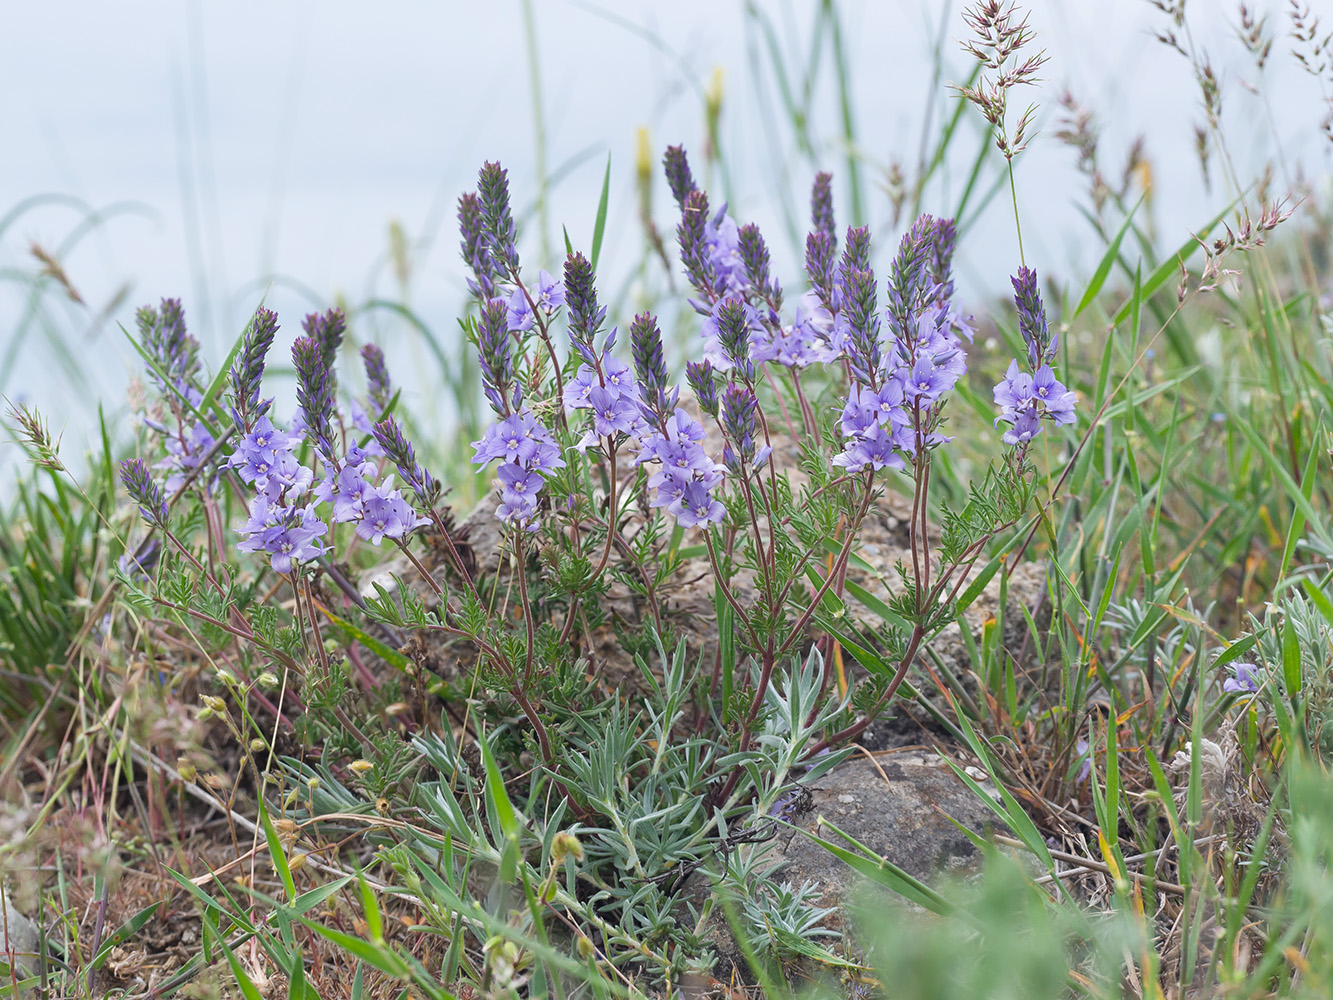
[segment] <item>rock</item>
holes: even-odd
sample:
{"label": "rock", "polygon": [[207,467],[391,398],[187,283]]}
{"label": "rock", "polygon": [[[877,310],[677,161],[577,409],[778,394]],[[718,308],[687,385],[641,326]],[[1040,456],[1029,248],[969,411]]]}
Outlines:
{"label": "rock", "polygon": [[35,956],[39,945],[38,927],[16,908],[4,890],[0,887],[0,961],[9,964],[12,958],[16,970],[30,970],[35,967]]}
{"label": "rock", "polygon": [[[784,828],[773,842],[765,845],[764,869],[776,866],[770,880],[797,888],[811,882],[817,891],[816,906],[833,909],[823,926],[842,932],[841,940],[821,937],[815,940],[851,961],[859,961],[860,950],[858,928],[847,923],[849,907],[868,887],[867,880],[801,830],[840,846],[855,850],[826,825],[830,824],[925,883],[933,885],[942,874],[965,875],[981,862],[981,856],[968,838],[946,817],[950,816],[979,833],[995,818],[985,803],[961,782],[943,760],[931,753],[892,751],[849,759],[809,787],[810,794],[788,820],[799,829]],[[704,936],[718,957],[711,974],[715,981],[753,981],[750,969],[725,920],[715,917],[707,923]],[[832,972],[814,963],[806,971],[816,976]],[[900,905],[912,905],[886,891],[884,895]],[[989,790],[985,775],[979,772],[978,784]]]}
{"label": "rock", "polygon": [[[941,873],[965,871],[981,859],[975,847],[947,817],[952,817],[973,831],[980,831],[995,818],[985,803],[965,786],[943,760],[933,754],[897,752],[849,759],[810,787],[811,796],[802,812],[791,820],[794,825],[840,846],[850,846],[820,822],[824,820],[915,877],[928,882]],[[775,877],[797,886],[806,881],[819,882],[825,906],[845,905],[862,881],[849,866],[799,831],[782,834],[767,859],[783,866]]]}

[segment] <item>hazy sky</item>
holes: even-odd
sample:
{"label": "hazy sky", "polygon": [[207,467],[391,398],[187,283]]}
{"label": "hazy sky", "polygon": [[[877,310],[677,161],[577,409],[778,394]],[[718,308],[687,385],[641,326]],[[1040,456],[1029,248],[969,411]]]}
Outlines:
{"label": "hazy sky", "polygon": [[[122,206],[61,262],[90,309],[51,305],[53,320],[89,373],[86,390],[72,394],[39,327],[30,323],[2,391],[34,402],[77,432],[98,393],[117,406],[135,362],[114,323],[94,323],[119,289],[129,289],[111,318],[128,323],[135,305],[178,294],[213,359],[225,349],[275,274],[286,277],[268,292],[290,333],[311,302],[284,279],[301,283],[316,300],[399,294],[385,259],[390,221],[400,223],[413,249],[412,304],[432,327],[451,337],[464,295],[451,213],[484,158],[508,165],[517,205],[528,205],[536,190],[533,98],[522,3],[182,2],[84,2],[9,5],[0,37],[0,118],[8,141],[0,165],[0,213],[37,193],[72,195],[98,209]],[[723,138],[736,217],[764,225],[790,286],[800,282],[776,205],[793,188],[802,201],[815,165],[795,154],[790,128],[765,128],[778,94],[757,25],[739,0],[601,3],[532,0],[548,169],[570,168],[551,193],[549,237],[557,247],[562,223],[576,246],[587,247],[608,151],[613,174],[603,280],[608,288],[638,265],[642,247],[634,190],[635,130],[648,126],[656,159],[667,142],[684,142],[702,156],[702,92],[719,66],[724,72]],[[1018,186],[1028,258],[1043,271],[1082,281],[1100,253],[1075,205],[1085,203],[1070,150],[1054,140],[1058,92],[1067,84],[1101,116],[1108,163],[1117,167],[1131,138],[1144,132],[1154,179],[1153,221],[1162,245],[1178,245],[1223,202],[1203,190],[1192,141],[1200,104],[1185,61],[1151,38],[1165,18],[1143,0],[1035,0],[1030,20],[1051,60],[1033,92],[1043,132],[1020,163]],[[881,252],[895,244],[877,170],[894,157],[914,164],[931,80],[931,45],[943,22],[945,79],[962,78],[971,66],[955,40],[965,32],[957,5],[934,0],[864,0],[840,5],[860,148],[867,161],[867,201]],[[1209,49],[1224,81],[1226,121],[1241,175],[1248,180],[1274,149],[1253,66],[1235,38],[1233,4],[1202,0],[1193,13],[1196,44]],[[1328,164],[1315,127],[1322,113],[1315,82],[1292,66],[1281,4],[1272,3],[1279,35],[1266,77],[1288,161],[1322,175]],[[978,220],[960,251],[960,289],[974,300],[1001,288],[1019,261],[1007,198]],[[53,203],[28,212],[0,236],[0,267],[31,271],[30,242],[55,250],[80,221],[77,210]],[[814,113],[815,163],[834,170],[845,219],[846,174],[826,49]],[[817,3],[759,3],[797,79],[809,48]],[[28,310],[24,289],[0,283],[0,338],[11,352]],[[982,133],[969,112],[947,192],[927,209],[947,212]],[[654,193],[657,223],[668,235],[675,224],[664,183]],[[416,398],[429,400],[431,380],[402,377]],[[401,345],[387,345],[391,360],[420,360]],[[539,246],[534,224],[525,233],[529,260]]]}

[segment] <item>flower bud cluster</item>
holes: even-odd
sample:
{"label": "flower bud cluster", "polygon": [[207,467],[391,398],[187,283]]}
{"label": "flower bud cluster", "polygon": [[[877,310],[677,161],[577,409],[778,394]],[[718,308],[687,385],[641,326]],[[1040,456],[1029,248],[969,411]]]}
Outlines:
{"label": "flower bud cluster", "polygon": [[1075,420],[1076,396],[1057,379],[1051,366],[1058,343],[1058,337],[1050,331],[1038,288],[1036,272],[1023,266],[1012,279],[1020,330],[1027,346],[1026,365],[1021,368],[1017,359],[1011,360],[1004,378],[994,389],[994,402],[1002,409],[995,426],[1004,423],[1009,425],[1002,438],[1006,444],[1025,449],[1030,441],[1041,432],[1043,419],[1048,418],[1057,426],[1071,423]]}

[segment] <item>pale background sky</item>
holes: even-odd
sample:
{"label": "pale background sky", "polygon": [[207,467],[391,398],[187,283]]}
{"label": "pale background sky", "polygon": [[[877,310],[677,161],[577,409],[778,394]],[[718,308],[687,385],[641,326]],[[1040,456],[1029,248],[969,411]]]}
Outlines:
{"label": "pale background sky", "polygon": [[[91,309],[48,307],[86,373],[86,384],[73,390],[37,326],[15,347],[29,305],[25,288],[8,278],[0,284],[0,341],[17,359],[0,391],[36,405],[80,448],[95,398],[120,408],[127,379],[139,366],[114,323],[131,324],[133,306],[179,295],[210,360],[221,357],[275,274],[295,279],[319,300],[399,294],[385,259],[390,221],[400,222],[414,248],[411,306],[446,339],[465,300],[452,209],[484,158],[504,161],[520,208],[536,193],[532,94],[521,0],[459,3],[122,0],[114,4],[78,2],[8,5],[0,38],[0,215],[32,194],[70,194],[99,209],[133,202],[61,261]],[[533,0],[550,169],[576,164],[550,194],[551,239],[566,225],[575,246],[587,247],[608,151],[613,164],[602,286],[610,290],[637,265],[642,251],[634,185],[635,130],[649,127],[656,159],[667,142],[685,142],[700,160],[704,127],[699,92],[719,65],[726,72],[722,140],[730,159],[734,216],[763,225],[789,287],[801,282],[777,212],[781,167],[760,123],[774,92],[764,63],[762,101],[753,66],[756,35],[740,0],[603,3]],[[1066,84],[1101,116],[1107,161],[1115,168],[1134,134],[1144,133],[1155,179],[1153,221],[1162,247],[1177,245],[1224,203],[1202,189],[1191,129],[1202,115],[1186,62],[1150,36],[1165,19],[1144,0],[1033,0],[1031,23],[1051,59],[1035,99],[1043,132],[1020,163],[1018,185],[1029,263],[1078,284],[1101,254],[1075,205],[1085,203],[1072,152],[1054,140],[1057,95]],[[840,5],[861,147],[872,162],[915,161],[930,72],[930,42],[947,12],[946,79],[962,79],[971,65],[954,40],[964,35],[959,4],[935,0],[849,0]],[[1275,150],[1252,63],[1235,38],[1236,6],[1216,0],[1190,3],[1197,44],[1208,48],[1224,82],[1226,123],[1242,177],[1251,178]],[[1292,63],[1284,4],[1271,2],[1277,39],[1266,78],[1288,164],[1323,178],[1328,164],[1317,84]],[[997,200],[960,247],[960,292],[974,304],[1004,287],[1018,260],[1008,199]],[[80,221],[68,206],[46,205],[24,215],[0,236],[0,271],[34,271],[29,243],[55,248]],[[846,181],[829,73],[824,73],[814,122],[820,164],[835,172],[841,218],[847,218]],[[787,51],[805,53],[817,4],[771,0],[760,4]],[[384,344],[413,405],[429,405],[436,390],[418,348],[396,341]],[[290,337],[312,302],[281,282],[267,293]],[[890,252],[900,233],[887,227],[888,204],[867,170],[867,200],[880,251]],[[657,223],[669,236],[675,221],[661,172],[654,198]],[[969,159],[980,141],[979,118],[969,112],[959,157]],[[793,158],[793,183],[803,204],[813,168]],[[93,319],[126,287],[126,296],[103,323]],[[536,234],[529,228],[523,246],[535,264]],[[0,467],[10,467],[14,449],[3,445]],[[394,325],[385,335],[407,340],[407,329]]]}

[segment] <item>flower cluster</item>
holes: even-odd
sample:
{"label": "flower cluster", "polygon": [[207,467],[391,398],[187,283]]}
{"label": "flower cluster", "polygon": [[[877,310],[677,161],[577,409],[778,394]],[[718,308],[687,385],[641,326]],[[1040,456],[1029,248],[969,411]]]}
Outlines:
{"label": "flower cluster", "polygon": [[235,529],[246,538],[237,545],[238,550],[245,552],[262,552],[269,555],[271,567],[278,573],[291,574],[296,563],[312,560],[328,550],[318,542],[327,532],[329,526],[313,511],[313,505],[299,506],[286,506],[271,501],[262,493],[258,493],[251,501],[248,520]]}
{"label": "flower cluster", "polygon": [[327,533],[327,525],[314,513],[313,504],[301,505],[294,502],[306,493],[313,479],[313,472],[301,464],[293,451],[300,438],[276,428],[267,416],[261,416],[240,442],[226,463],[257,491],[250,504],[248,520],[235,530],[246,537],[237,546],[241,552],[267,552],[274,571],[292,573],[293,562],[315,559],[326,550],[317,541]]}
{"label": "flower cluster", "polygon": [[1058,426],[1071,423],[1075,420],[1076,396],[1057,379],[1051,367],[1059,339],[1050,331],[1038,289],[1036,272],[1023,266],[1012,279],[1020,329],[1027,346],[1026,370],[1021,369],[1017,359],[1010,361],[1004,380],[994,387],[994,401],[1002,410],[995,424],[1010,424],[1003,436],[1004,443],[1025,449],[1030,441],[1042,430],[1042,418],[1048,418]]}
{"label": "flower cluster", "polygon": [[354,445],[347,453],[339,468],[328,467],[325,478],[312,492],[314,500],[332,504],[332,520],[336,523],[354,522],[357,535],[379,547],[383,538],[402,539],[415,528],[428,523],[428,518],[419,516],[393,485],[393,474],[377,487],[373,483],[378,471],[368,452]]}
{"label": "flower cluster", "polygon": [[472,461],[483,468],[498,460],[501,464],[496,473],[502,497],[496,515],[504,522],[527,531],[536,531],[541,490],[547,474],[564,465],[558,445],[530,409],[523,405],[522,390],[515,377],[507,305],[503,299],[493,298],[483,304],[477,326],[478,349],[484,391],[497,416],[480,440],[472,442],[475,452]]}
{"label": "flower cluster", "polygon": [[587,448],[602,440],[616,441],[619,436],[640,437],[646,428],[641,411],[641,393],[629,365],[611,355],[618,333],[614,327],[606,337],[599,353],[593,345],[607,309],[598,306],[592,266],[581,253],[573,253],[567,260],[565,268],[565,285],[570,317],[570,344],[583,361],[574,378],[564,387],[563,404],[568,415],[582,409],[590,412],[590,427],[578,444],[580,448]]}
{"label": "flower cluster", "polygon": [[[654,316],[644,313],[635,317],[631,330],[635,370],[642,395],[641,412],[645,426],[635,464],[657,463],[661,468],[649,476],[646,486],[652,491],[649,501],[650,507],[664,507],[685,527],[722,521],[726,510],[713,494],[723,483],[723,469],[709,457],[703,446],[706,434],[702,425],[677,405],[680,389],[667,387],[660,331]],[[716,389],[709,372],[707,393],[712,392],[713,414],[717,413]]]}
{"label": "flower cluster", "polygon": [[[183,307],[178,299],[162,299],[159,308],[142,307],[135,312],[141,343],[148,360],[146,366],[150,378],[162,394],[162,399],[172,414],[173,428],[159,419],[145,418],[145,425],[162,435],[166,456],[154,467],[168,471],[164,489],[173,494],[203,470],[199,468],[217,443],[208,425],[198,418],[198,408],[204,400],[196,379],[199,368],[197,340],[187,332]],[[210,476],[206,483],[211,489],[216,477]]]}
{"label": "flower cluster", "polygon": [[525,332],[532,329],[534,322],[533,306],[543,311],[548,319],[565,303],[565,295],[563,287],[548,271],[542,268],[539,272],[536,293],[530,300],[528,290],[516,287],[507,300],[508,330]]}
{"label": "flower cluster", "polygon": [[971,337],[971,325],[951,306],[951,261],[956,232],[953,222],[922,215],[902,238],[887,281],[886,338],[881,336],[877,283],[869,262],[869,231],[849,228],[844,251],[836,271],[822,262],[828,239],[819,231],[808,242],[808,268],[829,285],[823,296],[834,309],[835,340],[846,356],[853,383],[839,423],[845,447],[834,463],[849,469],[904,468],[905,459],[949,439],[939,433],[944,399],[966,372],[966,355],[960,336]]}

